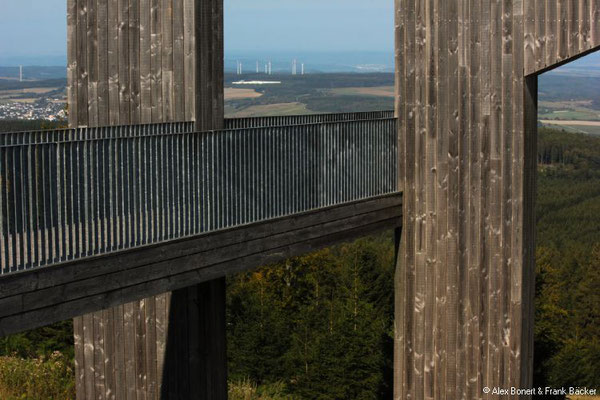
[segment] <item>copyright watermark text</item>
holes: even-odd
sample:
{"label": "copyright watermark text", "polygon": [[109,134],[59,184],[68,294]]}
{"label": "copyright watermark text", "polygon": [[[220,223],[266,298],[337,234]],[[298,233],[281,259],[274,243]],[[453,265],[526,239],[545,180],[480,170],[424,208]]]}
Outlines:
{"label": "copyright watermark text", "polygon": [[598,395],[598,389],[592,389],[584,387],[568,387],[556,388],[548,387],[526,388],[528,389],[513,387],[508,388],[494,387],[484,387],[482,393],[503,396],[509,395],[530,396],[546,396],[551,395],[555,396],[560,395],[587,396],[594,396]]}

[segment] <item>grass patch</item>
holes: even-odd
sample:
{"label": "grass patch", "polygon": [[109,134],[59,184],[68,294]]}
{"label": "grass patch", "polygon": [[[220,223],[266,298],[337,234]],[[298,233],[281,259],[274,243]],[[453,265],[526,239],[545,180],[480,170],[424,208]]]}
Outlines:
{"label": "grass patch", "polygon": [[394,86],[379,86],[377,87],[358,87],[340,88],[330,89],[329,93],[342,96],[349,95],[362,95],[366,96],[387,97],[395,97]]}
{"label": "grass patch", "polygon": [[230,381],[228,387],[228,400],[294,400],[294,397],[286,393],[286,385],[282,382],[278,382],[271,384],[267,384],[259,386],[247,379],[236,381]]}
{"label": "grass patch", "polygon": [[261,116],[284,115],[293,115],[310,114],[313,112],[306,108],[306,105],[298,102],[291,103],[282,103],[263,105],[257,105],[251,106],[241,109],[237,109],[231,106],[225,106],[225,114],[227,118],[256,117]]}
{"label": "grass patch", "polygon": [[66,400],[75,399],[74,372],[74,367],[71,359],[58,352],[54,352],[48,357],[25,359],[14,356],[0,357],[0,398],[4,400],[24,400],[55,399]]}

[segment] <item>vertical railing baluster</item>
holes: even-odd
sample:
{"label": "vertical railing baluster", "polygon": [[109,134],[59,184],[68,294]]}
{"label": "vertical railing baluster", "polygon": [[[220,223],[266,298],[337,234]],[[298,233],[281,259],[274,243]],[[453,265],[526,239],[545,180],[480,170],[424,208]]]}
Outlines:
{"label": "vertical railing baluster", "polygon": [[193,123],[172,123],[132,126],[36,131],[0,135],[0,270],[1,274],[137,246],[291,214],[397,191],[398,172],[397,168],[398,146],[396,122],[389,111],[379,112],[250,118],[226,121],[227,132],[193,133]]}

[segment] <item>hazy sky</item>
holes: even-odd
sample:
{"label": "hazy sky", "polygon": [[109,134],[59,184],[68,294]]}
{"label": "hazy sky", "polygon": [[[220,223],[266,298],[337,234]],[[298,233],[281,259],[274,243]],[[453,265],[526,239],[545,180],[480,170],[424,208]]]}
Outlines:
{"label": "hazy sky", "polygon": [[0,55],[6,56],[23,55],[37,55],[66,54],[66,0],[0,0]]}
{"label": "hazy sky", "polygon": [[233,50],[247,49],[254,50],[329,51],[369,50],[380,51],[393,51],[393,0],[225,0],[225,39],[226,49]]}
{"label": "hazy sky", "polygon": [[[347,51],[356,50],[393,51],[393,0],[225,0],[225,41],[226,51],[244,50],[301,51]],[[66,0],[0,0],[0,56],[66,54]]]}

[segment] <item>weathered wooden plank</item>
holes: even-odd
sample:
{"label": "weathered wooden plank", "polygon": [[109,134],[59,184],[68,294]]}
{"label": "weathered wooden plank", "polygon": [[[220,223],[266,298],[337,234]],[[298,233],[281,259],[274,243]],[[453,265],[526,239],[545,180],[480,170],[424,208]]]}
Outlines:
{"label": "weathered wooden plank", "polygon": [[219,129],[223,127],[224,121],[224,31],[224,2],[220,0],[212,0],[212,30],[213,34],[212,39],[213,54],[212,59],[213,71],[212,83],[213,81],[212,92],[212,119],[213,117],[212,129]]}
{"label": "weathered wooden plank", "polygon": [[119,4],[118,0],[107,0],[108,11],[107,20],[108,47],[107,51],[108,73],[108,98],[109,116],[108,125],[116,125],[120,124],[120,111],[119,88]]}
{"label": "weathered wooden plank", "polygon": [[[534,39],[535,43],[535,67],[537,71],[545,67],[545,58],[546,56],[545,51],[547,35],[546,34],[546,4],[547,0],[535,0],[534,12],[533,15],[535,26],[535,35]],[[527,7],[528,3],[526,2],[523,4]],[[529,16],[525,17],[529,19]]]}
{"label": "weathered wooden plank", "polygon": [[87,0],[77,0],[77,36],[81,40],[77,40],[77,102],[78,104],[76,108],[78,113],[77,121],[79,126],[87,126],[89,121],[88,116],[88,88],[87,35]]}
{"label": "weathered wooden plank", "polygon": [[97,122],[98,126],[105,126],[109,124],[109,68],[108,64],[109,54],[108,55],[109,48],[108,29],[109,25],[108,14],[108,2],[105,0],[97,0],[95,6],[97,9],[96,28],[97,32],[97,61],[96,59],[98,73],[97,78],[97,103],[98,113]]}
{"label": "weathered wooden plank", "polygon": [[523,92],[524,88],[523,63],[523,15],[515,9],[514,16],[514,42],[513,75],[513,129],[512,194],[510,194],[512,210],[512,233],[510,274],[507,280],[510,284],[510,289],[506,288],[506,293],[510,293],[511,334],[510,339],[510,363],[509,367],[510,377],[501,382],[501,384],[510,384],[510,382],[520,382],[520,375],[522,367],[523,355],[514,352],[526,351],[521,346],[521,341],[526,331],[523,330],[523,311],[522,292],[515,296],[514,289],[522,287],[523,281],[522,263],[523,247],[521,232],[514,227],[522,226],[523,220],[523,179],[525,135],[524,128],[524,99]]}
{"label": "weathered wooden plank", "polygon": [[596,1],[591,1],[590,4],[591,8],[590,17],[590,31],[591,39],[593,44],[592,47],[600,45],[600,4]]}
{"label": "weathered wooden plank", "polygon": [[195,62],[195,98],[195,125],[197,130],[204,130],[209,128],[212,120],[211,119],[210,111],[212,106],[211,92],[212,82],[210,82],[212,69],[210,57],[212,56],[212,45],[210,42],[213,32],[211,32],[211,1],[194,2],[194,15],[198,22],[195,26],[195,31],[194,35],[196,39],[195,44],[197,56]]}
{"label": "weathered wooden plank", "polygon": [[[141,55],[140,40],[141,35],[140,26],[140,0],[129,0],[129,30],[128,34],[129,44],[129,65],[130,99],[129,104],[130,124],[139,124],[141,121],[141,90],[140,59]],[[122,58],[125,55],[121,54]]]}
{"label": "weathered wooden plank", "polygon": [[568,53],[568,57],[572,57],[579,54],[579,16],[578,14],[579,10],[578,3],[582,0],[567,0],[567,19]]}
{"label": "weathered wooden plank", "polygon": [[118,394],[119,389],[116,383],[116,367],[115,363],[118,359],[116,355],[114,337],[115,325],[114,308],[101,311],[101,320],[103,325],[104,360],[101,361],[104,363],[105,379],[105,398],[108,400],[113,400],[118,398],[119,392]]}
{"label": "weathered wooden plank", "polygon": [[579,0],[578,4],[579,10],[578,9],[579,21],[579,33],[578,37],[579,41],[579,53],[589,50],[591,47],[589,19],[590,17],[590,0]]}
{"label": "weathered wooden plank", "polygon": [[479,325],[480,307],[480,290],[479,286],[481,273],[481,201],[482,193],[480,151],[481,147],[482,94],[481,75],[481,60],[482,56],[481,41],[481,1],[471,0],[470,9],[469,56],[469,130],[468,157],[468,183],[470,194],[468,201],[467,233],[468,237],[467,247],[468,251],[468,293],[467,360],[467,397],[472,398],[478,396],[482,389],[479,365],[480,353],[480,329]]}
{"label": "weathered wooden plank", "polygon": [[173,0],[162,0],[162,88],[163,110],[163,121],[174,121],[174,114],[173,105],[174,101],[173,78]]}
{"label": "weathered wooden plank", "polygon": [[164,376],[164,370],[166,362],[165,357],[168,333],[168,318],[167,297],[171,296],[170,292],[158,295],[155,299],[156,309],[155,330],[156,328],[156,340],[157,378],[157,386],[156,390],[157,394],[157,400],[161,398],[166,387],[163,380]]}
{"label": "weathered wooden plank", "polygon": [[[198,322],[188,316],[188,323],[199,323],[199,338],[195,339],[190,336],[190,342],[194,347],[190,346],[190,353],[194,355],[194,349],[199,358],[195,364],[190,356],[190,372],[198,371],[201,384],[191,388],[191,397],[206,400],[227,398],[227,388],[226,325],[226,278],[222,278],[201,284],[193,289],[197,297],[197,302],[189,298],[190,313],[200,317]],[[190,329],[190,335],[198,331],[198,329]],[[193,366],[198,364],[200,368],[196,370]],[[191,375],[191,382],[197,377]]]}
{"label": "weathered wooden plank", "polygon": [[169,373],[174,372],[177,390],[177,395],[183,398],[194,398],[189,390],[191,377],[189,367],[187,362],[190,355],[189,343],[190,345],[189,330],[189,315],[191,306],[190,301],[190,293],[195,287],[187,287],[172,293],[172,313],[174,308],[177,308],[176,318],[172,318],[174,323],[171,327],[178,327],[174,350],[171,356],[175,355],[174,369],[170,370]]}
{"label": "weathered wooden plank", "polygon": [[115,349],[114,368],[116,395],[116,399],[127,399],[127,380],[125,364],[125,338],[123,330],[124,328],[124,305],[121,304],[113,308],[114,326],[113,332]]}
{"label": "weathered wooden plank", "polygon": [[525,16],[524,20],[525,24],[525,38],[524,42],[525,48],[525,73],[528,74],[534,72],[537,68],[537,62],[539,59],[538,46],[541,36],[537,33],[536,28],[540,25],[543,20],[539,22],[537,17],[538,17],[537,11],[539,11],[538,5],[539,7],[538,1],[541,3],[543,0],[529,0],[524,2],[525,12]]}
{"label": "weathered wooden plank", "polygon": [[470,119],[469,112],[470,98],[469,85],[469,20],[469,2],[459,2],[458,13],[459,20],[458,41],[458,79],[459,83],[458,112],[458,226],[458,289],[457,293],[459,308],[457,322],[458,327],[457,340],[457,367],[456,372],[457,396],[466,398],[467,394],[468,350],[468,326],[469,320],[468,297],[468,257],[469,247],[468,240],[469,184],[468,180],[469,168],[468,162],[469,158],[469,125]]}
{"label": "weathered wooden plank", "polygon": [[130,62],[130,57],[129,38],[130,34],[129,17],[129,0],[118,0],[118,23],[119,27],[118,38],[118,69],[119,73],[118,77],[119,81],[119,114],[120,124],[128,124],[132,123],[130,108],[131,96],[131,87],[129,71]]}
{"label": "weathered wooden plank", "polygon": [[[408,344],[410,340],[410,333],[407,328],[407,317],[412,311],[406,312],[405,306],[410,299],[406,296],[407,290],[406,278],[407,274],[405,258],[407,253],[406,238],[400,236],[399,228],[396,232],[396,240],[401,242],[396,246],[400,248],[396,255],[395,284],[395,293],[394,330],[395,334],[394,355],[394,399],[406,398],[407,392],[407,363]],[[407,107],[405,101],[407,94],[405,78],[407,74],[405,67],[405,39],[407,35],[405,22],[406,18],[404,13],[406,0],[395,0],[395,114],[398,119],[398,147],[399,151],[398,172],[398,189],[404,191],[408,185],[406,180],[405,173],[407,169],[406,157],[408,153],[406,145],[406,135]]]}
{"label": "weathered wooden plank", "polygon": [[[167,335],[167,339],[165,355],[165,360],[163,380],[163,397],[172,398],[177,397],[177,380],[176,378],[177,370],[176,355],[174,358],[173,354],[177,355],[176,350],[178,345],[178,341],[180,337],[177,333],[183,328],[177,325],[178,318],[178,313],[182,312],[182,308],[179,303],[184,290],[173,291],[167,298],[167,304],[166,302],[169,329],[175,331],[175,335]],[[174,326],[180,329],[175,330]]]}
{"label": "weathered wooden plank", "polygon": [[449,107],[448,112],[448,197],[446,205],[448,218],[447,229],[448,242],[447,247],[447,302],[446,313],[447,342],[446,398],[459,398],[457,388],[460,386],[457,381],[457,350],[458,330],[462,328],[458,326],[459,304],[458,293],[459,283],[459,259],[458,238],[459,214],[458,210],[459,190],[458,184],[459,178],[459,126],[457,117],[459,113],[459,88],[458,72],[459,64],[458,46],[459,26],[458,6],[457,2],[448,2],[448,34],[449,46],[448,67],[447,71]]}
{"label": "weathered wooden plank", "polygon": [[79,316],[73,319],[74,340],[75,354],[74,362],[75,372],[75,386],[76,388],[77,400],[86,400],[85,372],[86,374],[85,368],[84,345],[84,340],[83,317]]}
{"label": "weathered wooden plank", "polygon": [[78,64],[79,60],[78,55],[78,13],[77,0],[67,0],[67,77],[68,81],[67,86],[67,99],[69,110],[69,127],[73,128],[78,126],[78,103],[79,105],[77,89],[79,85],[78,83],[79,77]]}
{"label": "weathered wooden plank", "polygon": [[430,367],[424,369],[423,376],[424,394],[425,398],[433,398],[435,382],[435,348],[434,343],[436,294],[435,289],[435,265],[437,258],[436,224],[437,220],[436,211],[436,188],[437,184],[436,173],[437,138],[438,134],[436,121],[437,113],[437,88],[438,62],[437,58],[438,50],[438,3],[434,0],[428,0],[425,4],[424,22],[425,26],[425,62],[423,71],[424,85],[424,103],[426,107],[422,115],[424,120],[419,122],[423,128],[423,132],[419,134],[426,167],[422,176],[424,187],[422,194],[424,202],[423,213],[423,253],[426,254],[422,271],[424,283],[424,297],[425,302],[423,312],[424,328],[423,340],[424,351],[423,364]]}
{"label": "weathered wooden plank", "polygon": [[139,0],[139,19],[140,23],[139,27],[140,35],[140,120],[141,123],[152,123],[152,90],[151,83],[152,79],[151,50],[152,46],[151,25],[151,0]]}
{"label": "weathered wooden plank", "polygon": [[89,126],[98,126],[98,69],[99,65],[98,60],[98,48],[97,13],[96,0],[87,0],[86,14],[87,20],[86,32],[87,36],[86,42],[87,58],[87,68],[88,97],[87,101],[88,109],[88,122]]}
{"label": "weathered wooden plank", "polygon": [[91,342],[87,342],[93,345],[93,352],[94,370],[95,374],[93,378],[95,389],[96,399],[103,400],[106,398],[105,371],[105,358],[104,329],[102,315],[102,311],[98,311],[91,314],[93,326],[93,337]]}
{"label": "weathered wooden plank", "polygon": [[145,299],[145,316],[144,323],[146,331],[145,346],[144,350],[146,361],[145,370],[147,375],[146,379],[147,399],[152,400],[158,400],[160,392],[157,389],[160,381],[160,377],[157,373],[157,366],[159,361],[157,358],[157,337],[156,326],[159,319],[164,320],[164,315],[159,314],[165,310],[157,310],[156,301],[156,297],[151,296]]}
{"label": "weathered wooden plank", "polygon": [[450,43],[448,39],[448,2],[440,0],[437,4],[439,29],[436,41],[437,84],[436,93],[437,103],[435,120],[437,133],[436,138],[435,188],[436,229],[435,236],[437,253],[434,264],[435,276],[435,323],[434,328],[435,340],[435,375],[433,387],[435,398],[445,398],[446,392],[447,344],[446,340],[447,330],[446,318],[447,300],[447,266],[444,261],[447,255],[448,227],[447,205],[448,199],[448,185],[449,121],[450,117],[449,112],[450,105],[448,89],[448,60],[450,49]]}
{"label": "weathered wooden plank", "polygon": [[184,67],[184,15],[183,0],[174,0],[173,3],[173,96],[174,100],[173,104],[174,116],[174,121],[181,121],[185,120],[185,116]]}
{"label": "weathered wooden plank", "polygon": [[524,121],[523,184],[523,204],[522,208],[523,220],[523,243],[522,266],[523,270],[522,291],[523,308],[522,317],[524,326],[521,338],[521,346],[522,350],[520,383],[524,387],[533,387],[534,328],[535,306],[535,214],[537,162],[537,117],[538,113],[537,100],[538,91],[537,76],[526,78],[524,86]]}
{"label": "weathered wooden plank", "polygon": [[558,50],[557,47],[557,14],[557,0],[546,0],[546,26],[545,28],[546,32],[545,36],[546,47],[545,66],[548,66],[554,63],[556,59]]}
{"label": "weathered wooden plank", "polygon": [[151,0],[151,83],[151,88],[152,106],[151,104],[152,123],[163,122],[162,85],[162,46],[163,34],[162,29],[163,15],[164,11],[161,6],[161,0]]}
{"label": "weathered wooden plank", "polygon": [[[426,183],[425,179],[426,169],[422,167],[414,169],[415,195],[415,233],[416,237],[415,244],[415,286],[414,290],[415,302],[414,340],[413,381],[414,394],[416,398],[424,398],[425,392],[424,380],[425,368],[425,342],[424,338],[425,326],[425,264],[425,226],[426,210],[425,193]],[[418,61],[414,64],[415,72],[415,77],[420,83],[414,86],[415,95],[415,123],[414,127],[415,143],[415,156],[417,160],[425,160],[425,153],[426,127],[425,123],[426,93],[424,83],[426,79],[425,66],[428,61],[426,53],[426,31],[427,25],[425,11],[426,1],[417,1],[415,5],[415,57]]]}
{"label": "weathered wooden plank", "polygon": [[[194,120],[195,114],[196,88],[195,84],[196,68],[195,64],[196,60],[195,29],[195,21],[196,17],[194,0],[183,0],[183,60],[181,60],[183,68],[183,84],[184,90],[183,115],[183,119],[189,121]],[[203,54],[198,57],[204,57],[208,55]],[[203,37],[201,40],[205,40]]]}
{"label": "weathered wooden plank", "polygon": [[146,345],[146,326],[145,322],[146,316],[146,303],[147,299],[143,299],[140,301],[133,302],[133,313],[134,351],[133,353],[135,369],[135,384],[137,399],[144,400],[147,398],[147,380],[146,357],[147,355],[145,351]]}
{"label": "weathered wooden plank", "polygon": [[[489,332],[488,327],[489,312],[488,303],[488,277],[490,265],[490,228],[489,224],[490,180],[489,172],[491,151],[490,147],[492,134],[490,130],[492,114],[492,83],[490,78],[492,73],[492,63],[496,60],[501,59],[500,47],[491,43],[499,38],[496,36],[492,36],[492,32],[497,33],[499,20],[495,22],[496,26],[492,29],[493,20],[491,14],[497,12],[496,4],[492,5],[492,0],[482,1],[481,20],[481,43],[482,51],[480,77],[481,93],[479,97],[481,102],[480,119],[480,140],[478,152],[480,156],[479,170],[481,192],[479,208],[480,212],[478,240],[480,244],[479,270],[478,321],[479,336],[478,341],[478,378],[477,393],[483,393],[483,388],[488,386],[487,368],[488,362],[487,357]],[[493,53],[496,57],[495,59],[490,57]],[[485,49],[490,49],[487,55]]]}
{"label": "weathered wooden plank", "polygon": [[135,313],[139,306],[136,307],[137,302],[123,304],[123,331],[124,353],[124,359],[123,363],[125,371],[125,380],[126,400],[133,400],[137,399],[136,380],[136,364],[135,359],[136,355],[135,340]]}
{"label": "weathered wooden plank", "polygon": [[85,370],[84,377],[85,393],[87,398],[96,398],[95,385],[94,381],[95,377],[94,350],[94,333],[93,314],[90,313],[83,316],[83,339],[84,343],[88,343],[88,346],[84,346],[84,351],[83,353]]}
{"label": "weathered wooden plank", "polygon": [[554,62],[560,61],[566,59],[568,56],[568,43],[569,39],[568,22],[568,0],[557,0],[557,16],[558,20],[557,29],[557,57]]}

